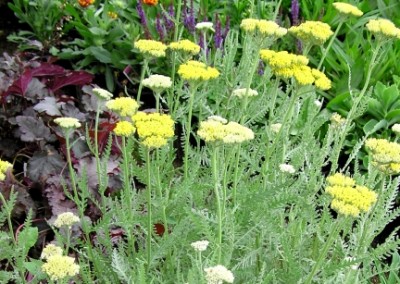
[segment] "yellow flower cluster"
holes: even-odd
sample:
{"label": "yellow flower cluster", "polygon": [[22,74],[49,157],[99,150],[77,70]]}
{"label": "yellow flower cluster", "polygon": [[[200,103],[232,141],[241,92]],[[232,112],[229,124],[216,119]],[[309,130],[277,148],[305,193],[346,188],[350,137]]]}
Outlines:
{"label": "yellow flower cluster", "polygon": [[59,214],[54,222],[54,226],[58,228],[60,228],[64,226],[69,227],[76,223],[79,223],[80,221],[79,217],[74,214],[75,213],[70,212],[67,212]]}
{"label": "yellow flower cluster", "polygon": [[200,126],[197,133],[201,138],[207,142],[222,142],[226,144],[241,143],[250,140],[254,139],[254,134],[252,130],[235,122],[227,122],[227,120],[217,116],[211,116],[205,121],[200,122]]}
{"label": "yellow flower cluster", "polygon": [[218,70],[212,67],[210,67],[201,62],[192,60],[189,61],[179,66],[178,73],[183,79],[190,81],[206,81],[217,78],[220,74]]}
{"label": "yellow flower cluster", "polygon": [[159,148],[166,145],[168,139],[174,136],[174,122],[170,116],[165,114],[156,113],[152,113],[138,112],[132,117],[142,144],[149,148]]}
{"label": "yellow flower cluster", "polygon": [[172,86],[172,82],[170,77],[156,74],[152,75],[142,81],[143,85],[143,86],[147,87],[151,89],[155,92],[157,93],[161,93],[164,89],[167,89],[171,87]]}
{"label": "yellow flower cluster", "polygon": [[138,103],[133,98],[125,97],[122,97],[111,100],[110,100],[106,103],[106,107],[111,110],[117,113],[121,116],[130,116],[136,113],[136,112],[139,107]]}
{"label": "yellow flower cluster", "polygon": [[366,140],[365,147],[369,152],[371,156],[371,161],[372,165],[376,167],[381,171],[387,174],[400,174],[400,144],[392,142],[382,139],[371,138]]}
{"label": "yellow flower cluster", "polygon": [[339,173],[333,174],[335,175],[327,177],[327,185],[325,189],[326,193],[332,196],[331,208],[335,210],[340,214],[347,216],[351,216],[356,217],[362,212],[367,212],[377,200],[377,194],[373,191],[364,186],[357,185],[355,181],[351,178]]}
{"label": "yellow flower cluster", "polygon": [[333,127],[335,128],[339,128],[345,124],[346,120],[346,119],[341,116],[341,115],[337,113],[333,113],[330,119],[331,122]]}
{"label": "yellow flower cluster", "polygon": [[357,7],[347,3],[341,2],[337,2],[333,3],[334,8],[341,14],[346,15],[351,15],[357,17],[359,17],[363,15],[363,12],[357,8]]}
{"label": "yellow flower cluster", "polygon": [[119,136],[127,137],[131,136],[135,133],[136,129],[132,123],[128,121],[119,121],[113,130],[116,135]]}
{"label": "yellow flower cluster", "polygon": [[251,33],[255,33],[258,31],[262,36],[269,37],[273,37],[278,38],[283,36],[287,34],[287,29],[281,27],[273,21],[263,20],[249,18],[247,19],[243,19],[240,25],[240,28],[246,32]]}
{"label": "yellow flower cluster", "polygon": [[63,251],[63,249],[62,248],[57,246],[53,244],[48,244],[43,250],[40,257],[42,259],[47,259],[53,256],[58,255],[62,255]]}
{"label": "yellow flower cluster", "polygon": [[67,256],[58,255],[54,255],[47,258],[47,262],[42,265],[42,271],[48,275],[52,281],[56,281],[65,279],[67,277],[72,277],[79,273],[79,265],[75,263],[75,259],[71,257]]}
{"label": "yellow flower cluster", "polygon": [[367,29],[374,35],[379,37],[391,39],[392,38],[396,38],[400,39],[400,29],[395,26],[394,23],[387,19],[381,19],[383,18],[379,19],[371,19],[366,25]]}
{"label": "yellow flower cluster", "polygon": [[149,56],[158,57],[165,57],[166,53],[165,52],[167,48],[167,46],[161,42],[152,40],[139,40],[134,43],[135,48],[136,48],[142,53],[145,55]]}
{"label": "yellow flower cluster", "polygon": [[309,43],[315,45],[321,45],[327,41],[333,34],[333,32],[328,24],[318,21],[306,21],[298,26],[294,26],[289,29],[289,33],[291,33],[298,38],[304,42]]}
{"label": "yellow flower cluster", "polygon": [[264,49],[260,51],[260,56],[262,60],[270,66],[272,70],[276,75],[281,77],[286,78],[294,77],[300,85],[309,85],[314,83],[316,87],[322,90],[327,90],[331,88],[331,81],[327,78],[325,74],[321,72],[316,69],[313,69],[308,66],[307,65],[309,61],[305,56],[292,54],[286,51],[282,51],[278,52]]}
{"label": "yellow flower cluster", "polygon": [[197,55],[200,51],[200,46],[196,44],[189,40],[185,39],[177,42],[173,42],[168,45],[168,48],[174,51],[179,51],[193,55]]}
{"label": "yellow flower cluster", "polygon": [[54,122],[60,126],[61,127],[67,129],[73,128],[77,128],[81,127],[81,124],[78,119],[70,117],[62,117],[54,119]]}
{"label": "yellow flower cluster", "polygon": [[3,181],[6,177],[6,173],[9,168],[12,168],[12,164],[6,161],[4,161],[0,159],[0,181]]}
{"label": "yellow flower cluster", "polygon": [[93,92],[99,99],[107,101],[111,99],[113,96],[113,94],[109,92],[108,91],[101,88],[93,88],[92,90]]}

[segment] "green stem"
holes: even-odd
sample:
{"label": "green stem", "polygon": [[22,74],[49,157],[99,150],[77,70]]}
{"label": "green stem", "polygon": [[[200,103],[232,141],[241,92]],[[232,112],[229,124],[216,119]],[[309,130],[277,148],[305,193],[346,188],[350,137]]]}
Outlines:
{"label": "green stem", "polygon": [[96,162],[96,167],[97,175],[99,186],[99,194],[100,192],[103,207],[105,206],[104,201],[105,203],[104,196],[105,186],[103,185],[102,178],[101,169],[100,158],[98,140],[98,128],[99,122],[100,108],[99,99],[97,106],[95,121],[94,139],[95,147],[94,151]]}
{"label": "green stem", "polygon": [[126,137],[121,136],[122,144],[121,151],[122,149],[123,161],[123,184],[125,199],[127,199],[129,207],[129,210],[133,210],[132,201],[132,191],[130,177],[129,163],[129,159],[126,142]]}
{"label": "green stem", "polygon": [[241,149],[241,144],[238,144],[237,146],[237,150],[235,163],[234,174],[233,191],[233,206],[236,206],[237,194],[238,176],[239,169],[239,165]]}
{"label": "green stem", "polygon": [[156,112],[159,113],[160,111],[160,92],[156,92]]}
{"label": "green stem", "polygon": [[277,5],[275,9],[274,15],[273,17],[274,21],[276,20],[279,13],[280,7],[282,3],[283,0],[280,0]]}
{"label": "green stem", "polygon": [[67,129],[65,132],[66,145],[67,159],[68,166],[71,180],[71,182],[74,194],[74,197],[77,201],[79,197],[76,184],[75,171],[73,170],[71,156],[71,152],[70,154],[71,148],[69,139],[70,133],[71,135],[70,129]]}
{"label": "green stem", "polygon": [[216,242],[217,248],[217,263],[220,263],[221,259],[222,247],[221,249],[222,243],[222,207],[220,194],[219,189],[220,186],[219,182],[218,169],[218,150],[217,145],[213,145],[212,150],[212,168],[214,183],[214,192],[216,201],[217,209],[218,230],[217,233],[217,244]]}
{"label": "green stem", "polygon": [[[175,22],[174,37],[174,41],[175,43],[178,39],[179,27],[180,23],[181,9],[182,0],[178,0],[177,3],[177,5],[175,7],[177,8]],[[172,59],[171,78],[171,79],[173,83],[175,79],[176,61],[176,52],[174,51],[172,51]]]}
{"label": "green stem", "polygon": [[144,79],[146,71],[147,71],[148,67],[148,59],[146,58],[144,58],[141,73],[139,85],[137,96],[137,102],[140,103],[141,96],[143,87],[143,83],[142,83]]}
{"label": "green stem", "polygon": [[157,182],[158,198],[160,202],[162,205],[162,209],[163,225],[165,230],[165,234],[168,235],[168,226],[166,214],[166,205],[164,204],[168,204],[168,194],[164,195],[166,196],[163,195],[161,182],[160,171],[159,165],[160,165],[159,153],[157,150],[156,154],[157,164],[157,173],[156,178],[157,176]]}
{"label": "green stem", "polygon": [[342,223],[342,220],[336,220],[336,224],[335,224],[333,229],[325,243],[324,248],[323,246],[322,253],[320,250],[320,253],[316,263],[314,265],[311,271],[311,272],[304,283],[308,284],[312,283],[312,280],[314,276],[315,275],[325,259],[329,249],[332,246],[333,242],[339,234]]}
{"label": "green stem", "polygon": [[205,64],[207,64],[207,40],[206,42],[207,34],[207,30],[203,30],[205,31],[202,31],[203,41],[203,55]]}
{"label": "green stem", "polygon": [[276,77],[275,82],[273,89],[273,94],[272,99],[270,104],[269,113],[269,120],[268,122],[270,127],[272,120],[272,118],[274,115],[275,104],[278,92],[279,85],[280,81],[280,78],[278,77]]}
{"label": "green stem", "polygon": [[184,176],[187,181],[188,175],[188,167],[189,147],[189,142],[191,131],[192,112],[193,110],[194,98],[196,87],[190,87],[189,102],[189,109],[188,114],[187,125],[185,135],[184,158]]}
{"label": "green stem", "polygon": [[[10,208],[9,204],[4,197],[3,193],[1,191],[0,194],[0,198],[2,203],[2,207],[6,210],[7,214],[7,219],[8,227],[9,231],[12,236],[12,239],[15,245],[17,244],[16,235],[15,237],[14,230],[12,225],[12,221],[11,216],[13,208]],[[11,199],[14,194],[14,185],[12,185],[12,188],[10,193],[10,197]]]}
{"label": "green stem", "polygon": [[150,269],[151,261],[151,256],[152,252],[151,248],[152,236],[153,229],[152,216],[152,197],[151,182],[151,178],[150,149],[146,149],[146,156],[147,178],[147,209],[148,213],[147,220],[147,225],[148,229],[147,236],[147,243],[146,247],[147,253],[147,265],[148,270]]}
{"label": "green stem", "polygon": [[344,22],[341,20],[338,25],[335,31],[328,44],[328,45],[324,51],[320,61],[318,65],[317,69],[320,70],[325,59],[327,55],[327,54],[331,47],[333,43],[336,38],[338,33],[342,26]]}

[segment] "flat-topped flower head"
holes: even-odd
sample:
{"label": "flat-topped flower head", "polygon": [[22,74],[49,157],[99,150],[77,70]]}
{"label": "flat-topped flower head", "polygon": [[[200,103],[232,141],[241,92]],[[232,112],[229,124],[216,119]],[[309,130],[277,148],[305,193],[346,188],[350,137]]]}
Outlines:
{"label": "flat-topped flower head", "polygon": [[249,128],[242,125],[238,123],[230,121],[225,125],[224,126],[224,130],[225,134],[222,140],[224,144],[231,144],[240,143],[254,139],[254,132]]}
{"label": "flat-topped flower head", "polygon": [[110,100],[106,103],[106,107],[111,110],[115,112],[119,115],[123,117],[126,116],[130,116],[134,114],[135,114],[139,107],[139,105],[135,99],[127,97],[121,97],[111,100]]}
{"label": "flat-topped flower head", "polygon": [[363,14],[363,12],[355,6],[352,5],[347,3],[341,2],[335,2],[334,4],[333,2],[333,6],[340,14],[344,15],[348,15],[357,17],[361,17]]}
{"label": "flat-topped flower head", "polygon": [[224,266],[222,265],[217,265],[217,266],[205,268],[204,270],[206,274],[205,276],[207,283],[208,284],[221,284],[224,282],[229,283],[233,283],[234,279],[234,277],[233,273]]}
{"label": "flat-topped flower head", "polygon": [[333,113],[330,119],[332,127],[336,128],[340,128],[342,126],[346,123],[346,119],[341,116],[341,115],[337,113]]}
{"label": "flat-topped flower head", "polygon": [[281,131],[282,125],[281,123],[274,123],[276,124],[271,124],[270,128],[273,133],[279,133],[280,129]]}
{"label": "flat-topped flower head", "polygon": [[54,226],[58,228],[65,226],[70,228],[73,225],[80,222],[80,220],[78,216],[71,212],[67,212],[59,214],[54,222]]}
{"label": "flat-topped flower head", "polygon": [[142,54],[146,56],[157,57],[165,57],[166,53],[165,52],[167,48],[167,46],[161,42],[160,41],[148,40],[139,40],[134,43],[135,48],[137,48]]}
{"label": "flat-topped flower head", "polygon": [[391,128],[392,131],[398,136],[400,136],[400,124],[394,124]]}
{"label": "flat-topped flower head", "polygon": [[293,34],[296,37],[306,43],[314,45],[321,45],[325,43],[333,34],[333,32],[328,24],[318,21],[306,21],[298,26],[294,26],[289,29],[289,33]]}
{"label": "flat-topped flower head", "polygon": [[6,176],[6,174],[7,170],[13,167],[14,166],[10,163],[6,161],[4,161],[0,159],[0,181],[1,181],[5,180]]}
{"label": "flat-topped flower head", "polygon": [[214,117],[210,118],[204,121],[201,121],[200,124],[199,128],[197,132],[197,135],[206,142],[213,142],[222,141],[225,135],[225,131],[224,126],[227,122],[227,120],[214,119]]}
{"label": "flat-topped flower head", "polygon": [[210,30],[214,32],[215,30],[213,28],[213,23],[211,22],[199,22],[201,23],[197,23],[195,27],[198,30],[207,31],[205,30]]}
{"label": "flat-topped flower head", "polygon": [[113,98],[113,94],[108,91],[101,88],[93,88],[92,90],[93,92],[99,99],[107,101]]}
{"label": "flat-topped flower head", "polygon": [[242,98],[247,97],[251,97],[259,95],[257,94],[259,93],[255,90],[248,88],[250,89],[244,88],[239,88],[241,89],[237,89],[232,92],[232,96]]}
{"label": "flat-topped flower head", "polygon": [[249,18],[247,19],[243,19],[240,25],[240,28],[244,31],[248,33],[252,33],[262,35],[260,36],[275,38],[279,38],[283,36],[287,33],[287,29],[281,27],[276,23],[274,21],[262,20]]}
{"label": "flat-topped flower head", "polygon": [[178,73],[182,78],[188,81],[192,81],[199,82],[206,81],[217,78],[220,74],[218,70],[212,67],[207,66],[203,63],[198,61],[195,61],[191,60],[179,66]]}
{"label": "flat-topped flower head", "polygon": [[393,174],[400,174],[400,144],[391,142],[385,139],[381,139],[371,138],[366,140],[365,146],[371,157],[371,161],[372,165],[376,167],[376,168],[384,173],[392,175]]}
{"label": "flat-topped flower head", "polygon": [[[291,54],[286,51],[280,51],[278,52],[270,50],[264,49],[260,51],[260,56],[263,61],[270,66],[275,75],[287,78],[293,77],[295,75],[295,71],[301,71],[301,69],[309,63],[308,58],[302,55]],[[298,74],[299,78],[302,74]],[[307,72],[310,73],[311,71]]]}
{"label": "flat-topped flower head", "polygon": [[67,278],[75,276],[79,273],[79,265],[75,263],[75,259],[71,257],[67,256],[57,255],[53,255],[47,259],[47,262],[42,265],[42,271],[48,275],[52,281],[64,280]]}
{"label": "flat-topped flower head", "polygon": [[366,25],[367,29],[373,34],[378,37],[388,39],[393,39],[395,38],[400,39],[400,29],[395,26],[394,23],[387,19],[379,18],[381,19],[371,19]]}
{"label": "flat-topped flower head", "polygon": [[373,191],[364,186],[358,185],[356,183],[352,178],[344,176],[343,174],[338,173],[334,175],[327,178],[327,185],[324,191],[329,194],[333,199],[331,203],[331,208],[343,215],[357,217],[360,213],[364,212],[368,212],[372,206],[377,200],[377,194]]}
{"label": "flat-topped flower head", "polygon": [[318,70],[313,68],[312,70],[311,68],[312,75],[313,75],[315,79],[315,83],[314,81],[316,87],[322,90],[328,90],[332,87],[332,83],[330,79],[322,72]]}
{"label": "flat-topped flower head", "polygon": [[57,255],[62,255],[63,251],[63,249],[62,248],[57,246],[53,244],[48,244],[43,250],[40,257],[42,259],[47,259],[50,257]]}
{"label": "flat-topped flower head", "polygon": [[189,40],[185,39],[179,41],[170,43],[168,46],[168,48],[172,50],[181,52],[186,53],[192,55],[197,55],[200,51],[201,50],[200,46]]}
{"label": "flat-topped flower head", "polygon": [[197,251],[201,252],[206,250],[209,244],[209,241],[205,240],[201,240],[203,241],[198,241],[191,243],[191,246]]}
{"label": "flat-topped flower head", "polygon": [[143,86],[147,87],[151,89],[155,92],[157,93],[161,93],[162,91],[171,87],[172,86],[172,82],[170,77],[161,75],[154,74],[156,75],[151,75],[147,78],[143,80]]}
{"label": "flat-topped flower head", "polygon": [[54,122],[64,129],[75,129],[81,127],[81,124],[78,119],[70,117],[62,117],[54,119]]}
{"label": "flat-topped flower head", "polygon": [[137,129],[138,134],[142,144],[148,148],[159,148],[167,144],[169,138],[172,138],[174,135],[174,122],[170,115],[157,113],[151,113],[147,114],[143,112],[137,112],[132,118]]}
{"label": "flat-topped flower head", "polygon": [[296,172],[294,167],[292,165],[288,164],[280,164],[279,167],[280,171],[284,173],[294,174]]}
{"label": "flat-topped flower head", "polygon": [[135,133],[136,129],[132,123],[128,121],[121,121],[117,122],[115,127],[113,130],[114,134],[118,136],[127,137],[131,136]]}

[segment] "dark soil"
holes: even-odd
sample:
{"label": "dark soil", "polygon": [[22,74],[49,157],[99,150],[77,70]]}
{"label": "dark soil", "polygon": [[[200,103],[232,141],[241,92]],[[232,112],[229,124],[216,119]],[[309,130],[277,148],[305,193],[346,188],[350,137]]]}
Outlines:
{"label": "dark soil", "polygon": [[17,31],[21,26],[21,25],[11,9],[9,8],[7,4],[12,1],[0,1],[0,56],[5,52],[12,54],[16,51],[17,44],[11,43],[7,41],[7,36]]}

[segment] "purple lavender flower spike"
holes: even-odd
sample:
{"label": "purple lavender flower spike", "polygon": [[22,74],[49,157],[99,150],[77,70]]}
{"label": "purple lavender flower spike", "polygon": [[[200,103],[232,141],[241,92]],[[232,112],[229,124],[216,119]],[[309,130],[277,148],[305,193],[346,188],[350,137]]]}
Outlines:
{"label": "purple lavender flower spike", "polygon": [[227,15],[226,19],[224,31],[222,36],[223,38],[224,39],[225,39],[230,29],[230,17],[228,16]]}
{"label": "purple lavender flower spike", "polygon": [[145,32],[145,36],[148,40],[149,39],[151,38],[147,23],[147,19],[145,13],[143,9],[142,3],[143,2],[139,1],[137,3],[136,9],[138,13],[140,20]]}
{"label": "purple lavender flower spike", "polygon": [[292,26],[297,26],[299,23],[299,11],[300,9],[298,0],[292,0],[291,5],[291,12]]}
{"label": "purple lavender flower spike", "polygon": [[165,35],[164,27],[162,26],[160,16],[161,15],[157,14],[156,21],[156,29],[159,35],[160,41],[164,41]]}
{"label": "purple lavender flower spike", "polygon": [[223,38],[222,36],[221,23],[218,17],[218,14],[216,14],[215,19],[215,29],[214,40],[215,48],[221,48],[222,46]]}
{"label": "purple lavender flower spike", "polygon": [[175,26],[175,24],[173,20],[170,20],[175,18],[175,13],[174,6],[175,5],[171,4],[168,9],[168,12],[169,18],[167,17],[164,18],[165,24],[166,27],[168,31],[170,31],[174,30]]}

